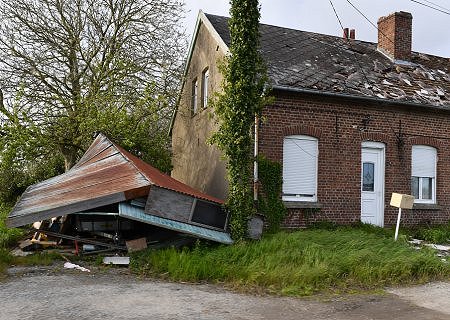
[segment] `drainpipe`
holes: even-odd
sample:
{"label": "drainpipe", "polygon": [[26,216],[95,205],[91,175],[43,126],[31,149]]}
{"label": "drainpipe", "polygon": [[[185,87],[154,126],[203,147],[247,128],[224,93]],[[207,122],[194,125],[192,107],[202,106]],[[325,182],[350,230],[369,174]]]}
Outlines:
{"label": "drainpipe", "polygon": [[257,207],[258,195],[258,163],[257,159],[258,155],[258,149],[259,129],[259,119],[258,115],[255,115],[254,134],[254,183],[253,187],[254,191],[254,201],[255,207]]}

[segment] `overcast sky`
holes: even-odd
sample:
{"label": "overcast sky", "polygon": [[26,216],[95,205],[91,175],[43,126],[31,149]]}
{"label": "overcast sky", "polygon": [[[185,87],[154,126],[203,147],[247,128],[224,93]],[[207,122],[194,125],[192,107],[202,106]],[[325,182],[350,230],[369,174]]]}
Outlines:
{"label": "overcast sky", "polygon": [[[396,11],[406,11],[413,14],[413,50],[450,58],[450,15],[439,12],[423,6],[410,0],[349,0],[358,8],[376,25],[378,18]],[[260,0],[261,6],[261,23],[287,27],[301,30],[341,36],[342,32],[329,0]],[[377,42],[377,30],[372,26],[345,0],[332,0],[337,12],[344,26],[356,29],[356,39]],[[200,9],[207,13],[225,16],[229,16],[229,0],[186,0],[186,7],[188,11],[186,19],[186,26],[188,34],[192,36],[198,12]],[[417,0],[425,4],[434,6],[450,13],[450,0]]]}

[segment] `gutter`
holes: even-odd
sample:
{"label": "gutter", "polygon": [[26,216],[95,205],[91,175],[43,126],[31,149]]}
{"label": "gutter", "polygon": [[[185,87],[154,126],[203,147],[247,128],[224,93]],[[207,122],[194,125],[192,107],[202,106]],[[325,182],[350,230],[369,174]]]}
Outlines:
{"label": "gutter", "polygon": [[426,107],[431,109],[450,112],[450,106],[439,106],[428,104],[423,104],[419,103],[402,101],[398,101],[390,99],[384,99],[376,97],[362,96],[354,95],[350,94],[329,92],[310,89],[298,88],[287,87],[287,86],[274,85],[271,90],[276,90],[293,92],[298,93],[315,95],[336,98],[341,98],[363,102],[369,101],[378,104],[385,105],[392,104],[402,106],[417,107],[422,108]]}

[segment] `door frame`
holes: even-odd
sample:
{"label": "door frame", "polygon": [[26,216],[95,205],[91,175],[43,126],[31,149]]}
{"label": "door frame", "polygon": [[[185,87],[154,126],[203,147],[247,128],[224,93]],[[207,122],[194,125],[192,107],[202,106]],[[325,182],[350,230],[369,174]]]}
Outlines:
{"label": "door frame", "polygon": [[384,214],[385,204],[385,185],[386,181],[385,177],[386,151],[385,153],[386,145],[380,142],[367,141],[363,141],[361,144],[360,170],[360,220],[361,222],[362,206],[362,158],[364,149],[375,149],[380,152],[381,158],[380,168],[380,172],[382,183],[381,183],[380,207],[380,227],[384,227],[384,222],[385,218]]}

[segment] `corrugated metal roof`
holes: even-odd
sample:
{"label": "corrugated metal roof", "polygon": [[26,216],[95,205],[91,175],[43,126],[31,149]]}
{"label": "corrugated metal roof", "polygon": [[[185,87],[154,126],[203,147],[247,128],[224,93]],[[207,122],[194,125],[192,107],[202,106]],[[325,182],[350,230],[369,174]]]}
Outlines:
{"label": "corrugated metal roof", "polygon": [[146,176],[151,182],[154,185],[181,193],[193,196],[193,197],[210,201],[217,203],[223,204],[224,200],[203,193],[173,178],[161,172],[157,169],[148,164],[132,154],[128,152],[119,146],[116,146],[120,152],[132,162],[140,172]]}
{"label": "corrugated metal roof", "polygon": [[217,203],[223,203],[222,200],[202,193],[164,174],[112,142],[105,135],[99,134],[78,163],[66,173],[30,186],[24,193],[7,218],[7,224],[11,227],[23,225],[47,218],[83,211],[109,204],[147,196],[152,185],[154,185],[198,198]]}

